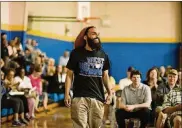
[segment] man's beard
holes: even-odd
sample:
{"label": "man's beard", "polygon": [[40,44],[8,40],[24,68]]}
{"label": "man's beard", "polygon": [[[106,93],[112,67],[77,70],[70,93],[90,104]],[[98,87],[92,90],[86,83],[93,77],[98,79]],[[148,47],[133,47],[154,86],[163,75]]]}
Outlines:
{"label": "man's beard", "polygon": [[92,39],[87,36],[87,40],[89,47],[93,50],[100,50],[101,48],[101,43],[99,38],[97,37]]}

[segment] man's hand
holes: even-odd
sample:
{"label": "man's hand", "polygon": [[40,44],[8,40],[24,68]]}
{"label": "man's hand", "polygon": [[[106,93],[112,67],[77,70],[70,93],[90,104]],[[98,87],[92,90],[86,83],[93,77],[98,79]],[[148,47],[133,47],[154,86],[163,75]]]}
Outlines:
{"label": "man's hand", "polygon": [[105,104],[109,104],[107,105],[111,104],[112,99],[112,95],[111,94],[107,96],[106,99]]}
{"label": "man's hand", "polygon": [[65,95],[65,97],[64,101],[66,106],[69,107],[71,106],[71,99],[70,95]]}
{"label": "man's hand", "polygon": [[133,111],[135,108],[135,106],[133,105],[126,105],[125,110],[129,112]]}

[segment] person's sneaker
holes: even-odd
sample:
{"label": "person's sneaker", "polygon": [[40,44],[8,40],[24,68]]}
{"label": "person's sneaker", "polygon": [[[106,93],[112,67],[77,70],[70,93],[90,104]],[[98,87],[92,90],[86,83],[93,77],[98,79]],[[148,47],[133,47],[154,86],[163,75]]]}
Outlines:
{"label": "person's sneaker", "polygon": [[30,117],[25,117],[26,121],[30,122]]}
{"label": "person's sneaker", "polygon": [[44,112],[47,113],[51,111],[49,109],[45,109]]}
{"label": "person's sneaker", "polygon": [[24,126],[21,122],[17,121],[13,121],[12,124],[13,127],[20,126]]}
{"label": "person's sneaker", "polygon": [[31,115],[30,120],[38,119],[34,116],[32,116]]}
{"label": "person's sneaker", "polygon": [[24,119],[20,119],[20,122],[26,125],[30,124],[29,123],[28,121]]}

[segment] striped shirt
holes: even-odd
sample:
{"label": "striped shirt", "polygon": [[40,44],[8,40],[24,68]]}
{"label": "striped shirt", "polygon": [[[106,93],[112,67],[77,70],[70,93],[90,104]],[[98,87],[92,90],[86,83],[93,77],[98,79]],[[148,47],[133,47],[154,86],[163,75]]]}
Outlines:
{"label": "striped shirt", "polygon": [[[172,90],[166,95],[165,94],[164,101],[162,107],[163,110],[169,107],[172,107],[177,105],[182,104],[182,88],[176,88]],[[182,111],[176,111],[172,113],[171,116],[176,115],[182,115]]]}

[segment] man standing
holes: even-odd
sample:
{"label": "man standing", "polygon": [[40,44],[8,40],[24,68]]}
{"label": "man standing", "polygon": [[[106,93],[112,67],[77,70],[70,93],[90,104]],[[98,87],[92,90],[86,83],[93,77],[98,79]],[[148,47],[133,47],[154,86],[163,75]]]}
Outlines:
{"label": "man standing", "polygon": [[[68,68],[65,86],[65,103],[67,107],[71,107],[71,116],[73,123],[73,128],[100,128],[102,124],[102,120],[104,111],[104,103],[109,104],[111,101],[112,94],[109,79],[108,71],[110,67],[109,62],[109,58],[101,48],[101,44],[96,27],[91,26],[82,30],[78,36],[75,42],[75,47],[81,45],[76,48],[71,52],[70,57],[68,63],[66,67]],[[73,81],[73,97],[72,102],[69,93]],[[106,100],[104,96],[104,91],[103,85],[104,85],[108,93]]]}
{"label": "man standing", "polygon": [[116,112],[116,118],[119,128],[125,128],[125,119],[135,118],[139,118],[141,122],[141,124],[140,128],[144,128],[147,126],[149,119],[148,120],[149,114],[149,108],[152,100],[151,97],[151,91],[149,87],[148,86],[141,83],[141,73],[137,70],[135,70],[131,72],[131,76],[132,84],[128,86],[127,86],[123,89],[121,98],[119,99],[118,97],[118,102],[119,102],[117,106],[118,110]]}

